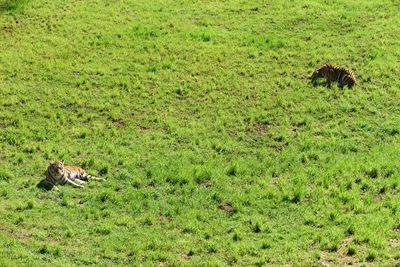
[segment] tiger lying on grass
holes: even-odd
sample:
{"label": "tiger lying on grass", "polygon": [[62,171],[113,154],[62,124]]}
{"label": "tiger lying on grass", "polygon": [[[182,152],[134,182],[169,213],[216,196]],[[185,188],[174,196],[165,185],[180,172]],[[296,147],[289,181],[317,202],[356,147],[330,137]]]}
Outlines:
{"label": "tiger lying on grass", "polygon": [[83,168],[76,166],[64,166],[64,160],[58,161],[50,162],[47,170],[47,174],[45,182],[50,189],[58,190],[56,184],[62,184],[62,185],[67,183],[75,187],[80,188],[84,188],[85,181],[92,180],[105,181],[105,179],[92,176],[85,172]]}
{"label": "tiger lying on grass", "polygon": [[317,79],[321,78],[325,78],[328,86],[329,88],[331,84],[331,82],[338,82],[338,86],[341,90],[346,85],[350,88],[354,85],[356,84],[356,79],[353,72],[344,68],[335,66],[330,64],[326,64],[312,73],[311,79],[313,84],[316,85],[316,83]]}

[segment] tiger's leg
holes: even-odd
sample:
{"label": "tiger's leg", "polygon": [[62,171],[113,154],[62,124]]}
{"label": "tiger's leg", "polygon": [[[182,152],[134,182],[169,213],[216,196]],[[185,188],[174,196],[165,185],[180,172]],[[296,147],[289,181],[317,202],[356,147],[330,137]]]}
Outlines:
{"label": "tiger's leg", "polygon": [[82,180],[76,178],[74,179],[73,180],[73,181],[81,185],[84,185],[86,182]]}
{"label": "tiger's leg", "polygon": [[347,76],[345,75],[341,75],[343,76],[339,76],[338,81],[338,85],[339,89],[340,89],[342,90],[344,86],[345,85],[347,80]]}
{"label": "tiger's leg", "polygon": [[82,180],[78,178],[81,176],[77,175],[73,174],[75,175],[70,175],[69,179],[76,183],[83,185],[86,183]]}
{"label": "tiger's leg", "polygon": [[327,80],[326,84],[327,82],[327,87],[330,88],[331,88],[331,81]]}
{"label": "tiger's leg", "polygon": [[80,174],[79,179],[86,181],[91,180],[101,181],[105,181],[107,180],[103,178],[99,178],[88,174],[89,173],[83,172],[85,173]]}
{"label": "tiger's leg", "polygon": [[317,79],[313,79],[312,82],[312,84],[315,88],[317,85]]}
{"label": "tiger's leg", "polygon": [[68,177],[71,180],[76,183],[81,184],[79,185],[84,185],[85,183],[84,181],[80,179],[81,174],[80,176],[80,174],[75,172],[71,172]]}
{"label": "tiger's leg", "polygon": [[92,176],[90,174],[90,178],[88,179],[99,181],[106,181],[106,179]]}
{"label": "tiger's leg", "polygon": [[83,188],[84,186],[80,184],[75,183],[75,182],[70,179],[66,179],[65,182],[73,186],[74,187],[79,188]]}

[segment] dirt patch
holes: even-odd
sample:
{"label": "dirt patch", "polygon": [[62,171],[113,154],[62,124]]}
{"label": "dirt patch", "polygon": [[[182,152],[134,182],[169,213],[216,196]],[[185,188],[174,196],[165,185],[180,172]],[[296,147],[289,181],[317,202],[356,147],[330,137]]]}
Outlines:
{"label": "dirt patch", "polygon": [[236,209],[233,207],[232,206],[229,202],[224,202],[218,205],[219,210],[220,209],[228,214],[232,214],[236,212]]}
{"label": "dirt patch", "polygon": [[125,123],[122,119],[116,119],[112,122],[114,126],[114,127],[119,128],[125,128],[126,124]]}
{"label": "dirt patch", "polygon": [[5,226],[0,226],[0,232],[3,232],[5,234],[10,234],[10,229],[3,227]]}
{"label": "dirt patch", "polygon": [[289,133],[295,134],[295,136],[298,132],[299,128],[295,126],[291,127],[288,128]]}
{"label": "dirt patch", "polygon": [[[17,28],[17,27],[21,25],[21,23],[17,20],[18,21],[14,21],[14,23],[11,22],[10,24],[0,27],[0,33],[8,34],[12,34]],[[4,5],[3,7],[0,0],[0,14],[4,9]]]}
{"label": "dirt patch", "polygon": [[139,132],[145,132],[149,131],[149,129],[143,126],[137,125],[136,128]]}
{"label": "dirt patch", "polygon": [[337,251],[332,253],[325,251],[321,253],[320,264],[323,266],[358,266],[360,263],[357,256],[355,255],[348,255],[348,247],[351,242],[352,242],[353,238],[354,237],[347,237],[341,241],[340,245]]}
{"label": "dirt patch", "polygon": [[353,238],[352,237],[348,237],[344,239],[343,239],[337,252],[339,257],[338,257],[341,264],[340,265],[346,266],[351,266],[357,264],[359,262],[357,257],[352,256],[348,255],[348,247],[351,242],[352,242]]}
{"label": "dirt patch", "polygon": [[13,32],[13,27],[9,26],[3,26],[0,30],[0,32],[9,34]]}
{"label": "dirt patch", "polygon": [[191,259],[191,256],[187,254],[181,254],[180,257],[181,259],[187,261]]}
{"label": "dirt patch", "polygon": [[22,240],[30,240],[30,238],[32,235],[28,231],[23,229],[19,229],[18,231],[12,232],[12,235],[16,237],[17,239]]}
{"label": "dirt patch", "polygon": [[390,239],[389,242],[390,247],[395,248],[399,248],[400,246],[400,240],[396,239]]}
{"label": "dirt patch", "polygon": [[31,237],[31,233],[24,229],[19,229],[17,230],[11,229],[4,227],[0,227],[0,231],[17,239],[20,241],[25,242],[29,242]]}
{"label": "dirt patch", "polygon": [[201,186],[207,188],[212,186],[212,182],[208,180],[203,182],[200,184]]}
{"label": "dirt patch", "polygon": [[159,221],[164,222],[172,222],[172,218],[169,216],[164,215],[159,213],[158,212],[156,216]]}
{"label": "dirt patch", "polygon": [[61,242],[59,240],[52,236],[47,236],[46,239],[47,242],[52,245],[57,245]]}
{"label": "dirt patch", "polygon": [[259,135],[262,135],[266,133],[271,126],[267,124],[258,122],[254,123],[252,131],[255,133]]}

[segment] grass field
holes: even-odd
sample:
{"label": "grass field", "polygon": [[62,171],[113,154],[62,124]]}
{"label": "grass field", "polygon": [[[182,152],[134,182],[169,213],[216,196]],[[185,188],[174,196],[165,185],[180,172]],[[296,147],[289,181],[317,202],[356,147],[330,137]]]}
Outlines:
{"label": "grass field", "polygon": [[[0,8],[0,266],[142,265],[149,266],[261,266],[362,265],[393,266],[400,261],[400,71],[400,6],[396,0],[310,1],[303,0],[161,1],[52,0],[2,1]],[[63,185],[60,192],[46,191],[36,186],[44,177],[49,160],[64,159],[66,164],[83,166],[92,174],[107,178],[107,183],[91,182],[82,190]],[[316,68],[328,62],[353,69],[359,84],[352,89],[339,90],[336,85],[329,89],[322,84],[313,88],[308,78]]]}

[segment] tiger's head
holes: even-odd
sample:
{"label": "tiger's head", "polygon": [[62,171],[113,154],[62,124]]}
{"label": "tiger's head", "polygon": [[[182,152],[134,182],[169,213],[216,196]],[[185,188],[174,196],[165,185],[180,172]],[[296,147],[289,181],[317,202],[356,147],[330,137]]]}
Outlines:
{"label": "tiger's head", "polygon": [[317,69],[319,70],[314,71],[311,76],[310,78],[313,84],[315,84],[318,78],[322,78],[323,76],[322,71],[321,73],[321,69]]}
{"label": "tiger's head", "polygon": [[357,84],[357,82],[355,78],[354,77],[353,75],[352,77],[347,83],[348,87],[351,88],[355,85]]}
{"label": "tiger's head", "polygon": [[49,173],[53,176],[62,175],[64,171],[64,160],[58,161],[60,160],[56,160],[49,163],[48,169]]}

